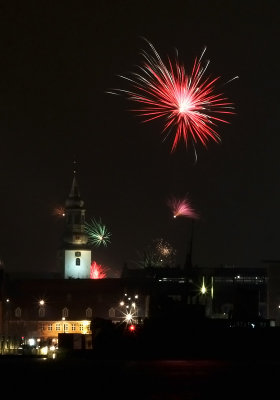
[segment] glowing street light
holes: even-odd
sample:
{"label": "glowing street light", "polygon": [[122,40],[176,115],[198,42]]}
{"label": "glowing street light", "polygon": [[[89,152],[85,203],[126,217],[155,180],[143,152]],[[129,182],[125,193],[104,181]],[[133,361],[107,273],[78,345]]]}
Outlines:
{"label": "glowing street light", "polygon": [[125,320],[127,323],[131,323],[133,318],[133,315],[130,313],[129,313],[125,315]]}

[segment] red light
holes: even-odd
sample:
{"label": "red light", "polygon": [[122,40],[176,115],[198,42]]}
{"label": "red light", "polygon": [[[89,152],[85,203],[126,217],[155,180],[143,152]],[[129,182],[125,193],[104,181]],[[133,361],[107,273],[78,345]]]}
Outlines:
{"label": "red light", "polygon": [[135,325],[131,325],[130,324],[129,329],[131,332],[135,331]]}

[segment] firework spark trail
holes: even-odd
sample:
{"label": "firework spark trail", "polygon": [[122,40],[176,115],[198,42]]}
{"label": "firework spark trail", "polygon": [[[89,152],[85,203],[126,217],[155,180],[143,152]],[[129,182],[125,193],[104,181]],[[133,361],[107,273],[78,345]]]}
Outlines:
{"label": "firework spark trail", "polygon": [[187,74],[183,65],[179,63],[177,56],[173,62],[169,57],[166,65],[152,44],[145,38],[152,51],[152,55],[143,50],[141,54],[144,59],[143,64],[138,66],[140,73],[132,72],[130,77],[120,76],[131,84],[133,90],[117,89],[108,93],[125,95],[128,99],[144,106],[133,110],[143,117],[145,122],[161,118],[165,118],[164,132],[168,130],[167,134],[174,130],[174,137],[171,152],[175,150],[180,140],[184,141],[186,145],[191,141],[195,151],[195,146],[199,140],[205,147],[210,138],[218,143],[221,139],[215,128],[219,122],[230,123],[221,116],[225,114],[233,114],[233,104],[221,93],[215,93],[215,85],[220,77],[212,78],[203,78],[210,61],[208,61],[204,67],[201,63],[206,47],[199,59],[196,58],[190,75]]}
{"label": "firework spark trail", "polygon": [[107,229],[105,225],[103,224],[101,220],[99,222],[94,219],[89,223],[85,222],[85,230],[88,235],[89,239],[89,242],[99,247],[102,243],[106,247],[110,241],[111,234]]}
{"label": "firework spark trail", "polygon": [[187,217],[193,219],[198,219],[199,217],[195,210],[192,207],[187,197],[180,199],[178,199],[174,197],[170,198],[167,203],[171,210],[174,218],[181,216]]}

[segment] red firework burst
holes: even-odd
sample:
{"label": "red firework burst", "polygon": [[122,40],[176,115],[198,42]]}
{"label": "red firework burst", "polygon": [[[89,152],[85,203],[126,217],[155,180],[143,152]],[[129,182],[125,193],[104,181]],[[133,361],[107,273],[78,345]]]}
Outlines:
{"label": "red firework burst", "polygon": [[174,198],[172,198],[168,200],[168,204],[172,212],[174,218],[181,216],[187,217],[193,219],[198,219],[199,217],[197,213],[195,211],[190,204],[188,199],[186,198],[181,199],[177,199],[173,197]]}
{"label": "red firework burst", "polygon": [[139,66],[140,73],[132,73],[132,78],[120,76],[129,81],[134,90],[124,90],[120,89],[110,93],[117,94],[125,94],[129,100],[140,103],[144,106],[134,110],[143,117],[145,122],[164,117],[165,121],[163,132],[168,131],[174,131],[174,138],[171,152],[173,152],[181,139],[187,144],[190,139],[195,147],[196,144],[199,140],[205,147],[210,138],[219,143],[221,139],[215,128],[218,122],[229,123],[220,115],[229,114],[235,114],[232,110],[233,106],[223,94],[215,92],[215,85],[220,77],[212,78],[208,77],[204,79],[204,75],[209,63],[209,60],[204,67],[201,62],[205,49],[199,59],[195,59],[191,74],[187,74],[183,65],[179,62],[177,56],[173,62],[168,56],[168,63],[165,65],[160,56],[151,43],[147,41],[153,53],[149,54],[145,51],[141,52],[144,59],[143,65]]}
{"label": "red firework burst", "polygon": [[90,279],[101,279],[106,278],[107,275],[105,270],[103,266],[99,264],[98,264],[94,261],[93,261],[90,268]]}

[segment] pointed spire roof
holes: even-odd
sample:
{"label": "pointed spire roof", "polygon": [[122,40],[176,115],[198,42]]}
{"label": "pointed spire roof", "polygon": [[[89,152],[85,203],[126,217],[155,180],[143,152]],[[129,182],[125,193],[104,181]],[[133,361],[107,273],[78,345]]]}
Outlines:
{"label": "pointed spire roof", "polygon": [[80,198],[80,194],[79,187],[77,182],[76,171],[74,171],[74,174],[71,188],[69,196],[69,198]]}
{"label": "pointed spire roof", "polygon": [[79,188],[77,180],[77,174],[75,166],[76,166],[76,161],[74,161],[74,174],[70,192],[67,200],[66,201],[66,207],[69,208],[82,208],[84,205],[84,201],[82,200],[81,199]]}

